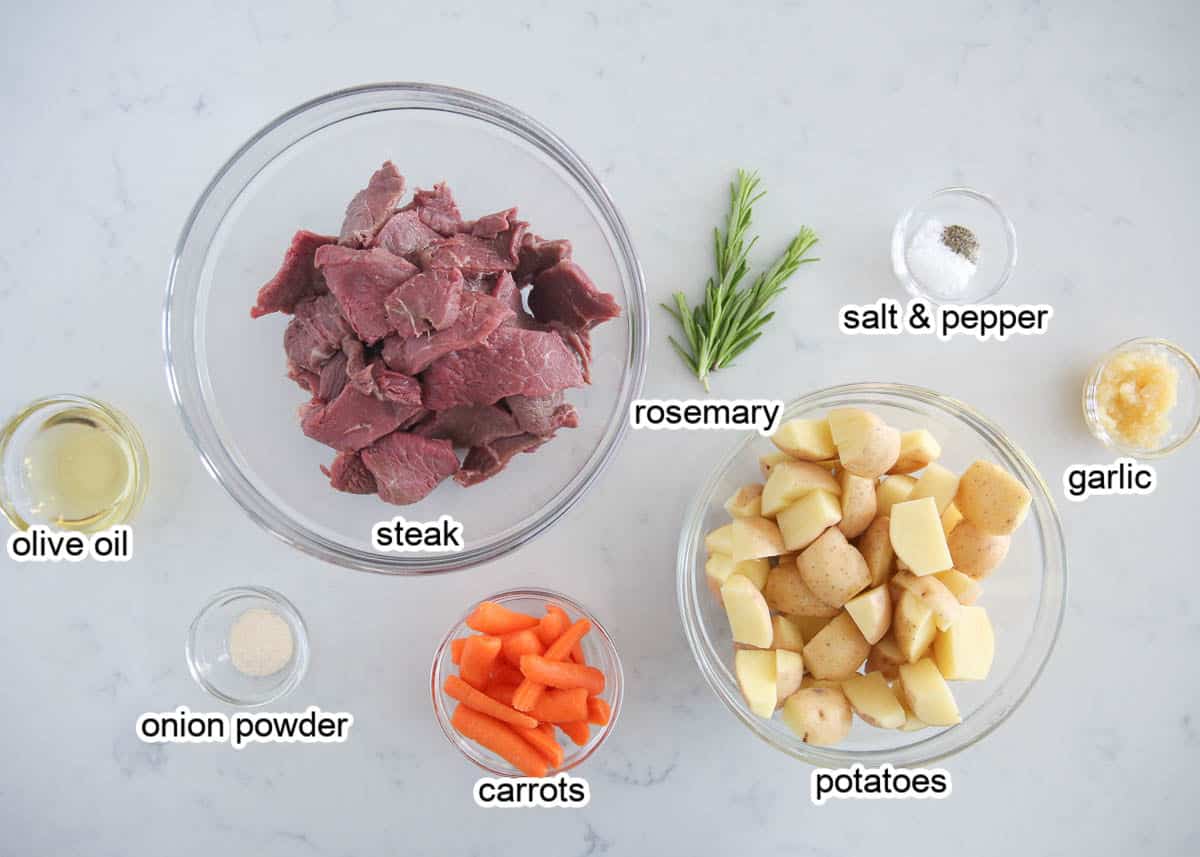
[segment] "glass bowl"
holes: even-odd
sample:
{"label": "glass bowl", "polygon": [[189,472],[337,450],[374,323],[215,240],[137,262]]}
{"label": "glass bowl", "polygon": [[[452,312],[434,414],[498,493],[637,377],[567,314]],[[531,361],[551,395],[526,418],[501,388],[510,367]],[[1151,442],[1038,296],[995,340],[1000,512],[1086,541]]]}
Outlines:
{"label": "glass bowl", "polygon": [[845,767],[854,761],[873,766],[886,762],[899,766],[914,766],[943,758],[970,746],[998,727],[1025,698],[1040,674],[1054,646],[1065,608],[1067,562],[1059,518],[1050,491],[1029,460],[998,427],[963,403],[922,388],[892,384],[865,383],[840,386],[812,393],[788,405],[783,418],[816,417],[835,407],[853,406],[871,410],[900,430],[928,428],[942,444],[942,463],[959,471],[978,457],[998,462],[1029,488],[1033,498],[1029,517],[1013,537],[1006,562],[984,582],[980,604],[986,608],[996,630],[996,654],[990,676],[983,682],[951,682],[963,721],[950,728],[931,727],[913,732],[873,728],[856,717],[850,735],[836,747],[806,745],[777,716],[768,720],[752,714],[743,699],[733,674],[734,647],[724,611],[705,583],[703,535],[729,520],[721,504],[745,483],[762,481],[757,456],[776,449],[768,439],[754,434],[739,443],[717,467],[689,509],[678,550],[677,595],[686,638],[702,674],[717,696],[749,730],[776,748],[817,767]]}
{"label": "glass bowl", "polygon": [[[1085,419],[1091,433],[1107,446],[1125,455],[1141,459],[1161,458],[1179,449],[1200,432],[1200,366],[1190,354],[1167,340],[1143,337],[1132,339],[1122,343],[1101,357],[1086,379],[1083,390],[1082,402]],[[1103,373],[1113,359],[1132,352],[1145,352],[1164,358],[1175,370],[1178,376],[1177,401],[1169,415],[1170,427],[1153,448],[1143,448],[1129,445],[1108,430],[1101,416],[1098,400],[1098,389]]]}
{"label": "glass bowl", "polygon": [[[36,524],[50,525],[58,529],[91,532],[130,522],[140,508],[148,488],[149,470],[147,453],[139,432],[123,413],[103,402],[81,395],[59,394],[34,400],[8,420],[0,430],[0,511],[16,529],[25,530]],[[32,484],[27,462],[32,443],[47,427],[81,423],[101,428],[112,442],[124,466],[123,478],[110,473],[110,479],[120,478],[123,483],[104,507],[86,515],[74,514],[69,518],[48,514],[43,501]]]}
{"label": "glass bowl", "polygon": [[[255,707],[266,705],[285,696],[297,687],[308,668],[309,646],[306,626],[294,605],[278,592],[262,587],[245,586],[228,589],[217,594],[205,604],[189,627],[185,649],[189,670],[198,684],[217,699],[234,706]],[[247,675],[234,666],[228,645],[229,635],[234,622],[250,609],[267,610],[283,618],[291,631],[293,652],[287,664],[277,672],[264,676]]]}
{"label": "glass bowl", "polygon": [[[983,302],[998,292],[1007,282],[1017,262],[1016,229],[998,204],[988,195],[967,187],[949,187],[937,191],[902,215],[893,230],[891,252],[894,272],[911,296],[938,304],[970,304]],[[946,226],[961,225],[973,231],[979,243],[977,267],[963,294],[949,294],[938,291],[932,284],[921,282],[910,269],[908,251],[914,237],[927,220],[938,220]]]}
{"label": "glass bowl", "polygon": [[[385,573],[410,574],[466,568],[500,556],[543,532],[576,503],[610,460],[625,431],[628,405],[639,391],[645,370],[647,314],[643,275],[625,224],[596,176],[567,145],[538,122],[497,101],[465,91],[423,84],[397,83],[354,88],[318,98],[279,117],[248,141],[218,172],[187,219],[170,269],[164,315],[164,345],[170,389],[206,468],[258,524],[290,545],[344,567]],[[448,480],[419,504],[395,508],[376,498],[334,492],[318,468],[333,459],[333,451],[301,434],[296,410],[307,397],[287,376],[282,341],[287,318],[279,313],[253,321],[248,313],[260,285],[273,275],[295,230],[302,227],[336,234],[348,199],[390,157],[415,188],[447,180],[467,218],[516,204],[538,234],[572,239],[576,260],[622,305],[622,317],[593,331],[592,387],[566,392],[581,417],[580,428],[564,431],[532,455],[518,455],[501,475],[467,490]],[[460,553],[382,554],[370,548],[371,525],[398,515],[414,521],[434,521],[444,513],[463,523],[467,545]]]}
{"label": "glass bowl", "polygon": [[[588,759],[612,733],[621,711],[623,695],[623,672],[614,642],[598,619],[580,604],[559,593],[544,589],[530,588],[508,590],[480,600],[497,602],[510,609],[540,616],[548,603],[563,609],[573,621],[583,617],[590,621],[592,628],[581,643],[587,663],[603,671],[606,679],[604,693],[599,695],[609,703],[611,710],[609,722],[604,727],[594,727],[588,744],[580,747],[556,731],[565,754],[563,765],[551,773],[571,770]],[[438,722],[447,739],[469,759],[481,768],[497,776],[518,777],[524,775],[506,760],[461,735],[451,724],[451,717],[457,702],[445,694],[443,687],[446,677],[458,671],[452,661],[451,644],[454,639],[476,633],[466,625],[466,620],[475,604],[455,622],[436,650],[431,671],[431,689],[433,709]]]}

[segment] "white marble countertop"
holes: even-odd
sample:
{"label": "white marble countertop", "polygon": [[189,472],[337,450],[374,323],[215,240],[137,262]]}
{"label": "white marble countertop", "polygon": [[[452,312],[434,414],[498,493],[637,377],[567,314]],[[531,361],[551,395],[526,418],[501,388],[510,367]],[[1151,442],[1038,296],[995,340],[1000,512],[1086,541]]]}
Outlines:
{"label": "white marble countertop", "polygon": [[[1112,459],[1085,431],[1076,405],[1083,372],[1101,351],[1132,335],[1163,335],[1199,352],[1200,291],[1191,254],[1199,229],[1200,7],[1193,3],[994,2],[871,4],[760,3],[753,14],[716,2],[505,3],[285,2],[163,4],[135,0],[100,6],[55,1],[9,9],[3,30],[3,156],[0,160],[0,354],[8,368],[0,408],[57,390],[96,394],[125,408],[146,433],[156,477],[130,565],[19,566],[6,559],[0,614],[0,854],[518,854],[546,848],[563,855],[895,853],[998,855],[1200,854],[1197,794],[1200,610],[1190,538],[1200,500],[1200,443],[1163,462],[1155,495],[1061,504],[1072,564],[1069,608],[1055,654],[1034,693],[995,735],[947,762],[956,790],[950,801],[808,804],[807,769],[742,730],[704,685],[680,633],[673,591],[676,530],[697,478],[687,463],[730,443],[718,435],[630,435],[605,477],[555,529],[515,555],[469,574],[410,581],[347,573],[296,553],[259,530],[202,470],[168,398],[159,343],[160,303],[169,255],[187,210],[220,162],[267,119],[316,94],[363,81],[421,78],[483,91],[535,115],[573,144],[603,177],[633,231],[655,302],[679,287],[696,292],[709,268],[707,231],[723,212],[723,186],[736,166],[758,167],[771,191],[758,216],[766,242],[779,242],[798,216],[821,231],[823,261],[780,301],[786,321],[714,385],[716,395],[781,397],[858,379],[915,382],[968,400],[1007,428],[1056,486],[1066,464]],[[607,618],[625,657],[629,701],[616,735],[587,767],[593,804],[582,811],[486,813],[470,804],[475,771],[443,739],[430,713],[425,682],[430,647],[468,598],[520,583],[567,589]],[[296,702],[356,713],[347,745],[249,748],[141,745],[132,730],[139,712],[212,705],[190,679],[182,655],[183,632],[198,606],[215,590],[250,581],[284,590],[306,614],[317,655]],[[1056,305],[1051,334],[1004,344],[839,336],[836,307],[900,294],[886,255],[889,229],[900,210],[930,189],[959,181],[994,192],[1018,226],[1022,258],[1005,300]],[[696,389],[666,344],[666,318],[655,313],[646,396],[688,396]]]}

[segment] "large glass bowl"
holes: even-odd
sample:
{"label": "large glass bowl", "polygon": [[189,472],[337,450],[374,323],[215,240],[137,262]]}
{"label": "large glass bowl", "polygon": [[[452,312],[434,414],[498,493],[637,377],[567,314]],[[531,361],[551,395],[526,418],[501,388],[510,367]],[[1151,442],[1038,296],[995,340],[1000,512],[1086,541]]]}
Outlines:
{"label": "large glass bowl", "polygon": [[[422,84],[369,85],[321,97],[284,114],[253,137],[224,165],[201,196],[184,227],[170,271],[164,317],[164,344],[170,388],[205,466],[256,522],[291,546],[349,568],[399,574],[445,571],[477,565],[518,547],[555,523],[582,495],[611,458],[624,433],[628,406],[640,388],[645,368],[647,318],[644,281],[628,231],[602,184],[573,150],[538,122],[497,101],[464,91]],[[318,468],[332,459],[334,452],[302,435],[296,412],[307,396],[287,378],[282,340],[288,317],[277,314],[253,321],[248,314],[258,287],[273,275],[296,228],[337,233],[347,201],[386,159],[394,160],[413,188],[448,181],[466,218],[516,205],[538,234],[572,240],[576,258],[601,289],[613,293],[624,311],[621,318],[594,330],[593,386],[566,392],[582,418],[580,428],[564,431],[534,454],[518,455],[502,474],[476,487],[463,488],[448,480],[418,505],[391,507],[377,498],[335,493]],[[466,549],[459,553],[380,554],[370,549],[371,524],[400,515],[415,521],[433,521],[445,513],[463,523]]]}
{"label": "large glass bowl", "polygon": [[818,767],[844,767],[856,761],[872,767],[887,762],[897,766],[914,766],[949,756],[977,742],[999,726],[1025,698],[1040,674],[1054,646],[1065,607],[1067,563],[1059,518],[1049,490],[1031,462],[998,427],[963,403],[921,388],[891,384],[854,384],[818,391],[789,404],[783,418],[817,417],[836,407],[853,406],[871,410],[900,430],[928,428],[942,444],[941,463],[959,472],[977,457],[994,461],[1015,475],[1032,492],[1032,508],[1021,528],[1014,534],[1007,560],[984,583],[980,605],[986,608],[996,631],[996,651],[991,673],[984,682],[958,681],[950,683],[962,715],[962,722],[952,727],[905,732],[875,728],[856,718],[849,738],[833,748],[805,744],[776,716],[768,721],[752,714],[740,694],[733,672],[734,648],[725,613],[705,583],[703,535],[729,520],[721,504],[743,484],[762,480],[757,456],[775,449],[767,439],[755,434],[740,442],[716,468],[689,510],[678,550],[677,593],[685,633],[695,659],[710,687],[743,724],[772,746]]}

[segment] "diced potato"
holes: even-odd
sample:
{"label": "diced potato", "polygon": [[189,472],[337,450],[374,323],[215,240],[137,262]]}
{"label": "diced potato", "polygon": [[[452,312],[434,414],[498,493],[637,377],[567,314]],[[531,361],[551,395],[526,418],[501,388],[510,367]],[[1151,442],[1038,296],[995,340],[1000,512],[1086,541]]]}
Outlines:
{"label": "diced potato", "polygon": [[934,576],[918,577],[910,572],[900,572],[890,581],[893,587],[912,593],[933,611],[935,624],[938,630],[946,630],[956,622],[962,609],[962,605],[948,587]]}
{"label": "diced potato", "polygon": [[776,566],[769,571],[767,581],[763,593],[771,609],[799,617],[810,616],[824,618],[830,618],[838,614],[838,608],[825,604],[805,584],[795,564]]}
{"label": "diced potato", "polygon": [[804,643],[804,639],[801,627],[794,619],[784,615],[776,615],[772,617],[773,635],[772,647],[777,650],[790,650],[798,653],[802,651]]}
{"label": "diced potato", "polygon": [[939,458],[941,454],[941,446],[933,435],[927,429],[918,429],[912,431],[902,432],[900,440],[900,451],[896,463],[890,468],[889,473],[896,474],[907,474],[922,469]]}
{"label": "diced potato", "polygon": [[776,658],[776,691],[777,707],[788,697],[800,689],[804,673],[804,666],[801,652],[777,648],[774,653]]}
{"label": "diced potato", "polygon": [[806,461],[821,461],[838,457],[838,453],[833,441],[828,421],[824,419],[793,419],[784,423],[771,438],[777,448],[795,458]]}
{"label": "diced potato", "polygon": [[934,662],[927,657],[915,663],[900,665],[899,670],[899,682],[907,705],[918,719],[929,725],[947,726],[959,723],[961,718],[957,705],[949,688]]}
{"label": "diced potato", "polygon": [[799,690],[784,702],[782,718],[792,731],[807,743],[821,746],[837,744],[848,735],[852,724],[852,711],[848,700],[839,688],[812,687]]}
{"label": "diced potato", "polygon": [[864,532],[875,517],[877,508],[876,485],[874,480],[862,478],[844,470],[839,472],[837,482],[841,499],[841,520],[837,526],[848,540],[855,538]]}
{"label": "diced potato", "polygon": [[777,703],[776,652],[744,649],[735,653],[735,675],[740,689],[751,711],[759,717],[770,718],[774,713]]}
{"label": "diced potato", "polygon": [[870,672],[864,675],[856,675],[842,683],[842,690],[855,712],[867,723],[878,728],[897,729],[905,723],[906,717],[904,709],[884,676],[878,672]]}
{"label": "diced potato", "polygon": [[900,664],[908,662],[895,639],[894,632],[889,632],[871,648],[866,664],[866,671],[879,671],[890,680],[895,680],[898,675],[898,668]]}
{"label": "diced potato", "polygon": [[782,462],[795,461],[793,457],[782,451],[777,451],[764,454],[759,457],[759,467],[764,479],[768,477],[774,466]]}
{"label": "diced potato", "polygon": [[734,642],[765,649],[770,647],[772,643],[773,628],[770,611],[763,595],[748,578],[734,573],[721,588],[721,597],[729,622]]}
{"label": "diced potato", "polygon": [[827,624],[835,613],[829,616],[812,616],[792,615],[788,617],[793,621],[800,631],[805,642],[810,640]]}
{"label": "diced potato", "polygon": [[769,560],[763,558],[734,562],[732,558],[723,554],[713,554],[708,558],[705,568],[707,577],[711,587],[718,591],[731,574],[742,574],[751,580],[760,591],[765,585],[770,568]]}
{"label": "diced potato", "polygon": [[842,493],[839,484],[827,470],[812,462],[792,461],[781,462],[773,468],[763,488],[761,509],[764,516],[775,516],[781,510],[795,502],[813,490],[820,489],[835,494]]}
{"label": "diced potato", "polygon": [[895,503],[907,500],[916,482],[915,478],[905,475],[892,475],[884,478],[879,484],[876,490],[877,504],[877,516],[886,517],[890,515],[890,510]]}
{"label": "diced potato", "polygon": [[943,677],[949,680],[982,680],[987,678],[993,661],[995,644],[993,629],[985,609],[977,606],[962,607],[962,613],[953,626],[937,635],[933,645],[934,659]]}
{"label": "diced potato", "polygon": [[806,668],[815,678],[836,679],[848,678],[856,672],[869,654],[870,646],[849,615],[842,611],[804,646],[803,657]]}
{"label": "diced potato", "polygon": [[889,529],[891,544],[897,555],[916,575],[921,576],[947,570],[953,566],[936,502],[931,496],[915,500],[908,500],[894,505],[891,510]]}
{"label": "diced potato", "polygon": [[901,687],[899,682],[897,672],[897,677],[893,678],[891,687],[894,694],[904,710],[906,718],[904,723],[898,729],[903,732],[909,732],[918,731],[929,727],[917,718],[908,707]]}
{"label": "diced potato", "polygon": [[895,463],[898,458],[900,449],[900,432],[887,425],[875,414],[856,408],[835,408],[828,413],[828,421],[839,460],[843,468],[863,478],[874,479],[886,473]]}
{"label": "diced potato", "polygon": [[977,459],[962,475],[954,501],[965,519],[986,533],[994,535],[1009,535],[1017,529],[1027,515],[1032,499],[1029,490],[1015,477],[998,465]]}
{"label": "diced potato", "polygon": [[983,579],[1002,563],[1007,555],[1011,542],[1011,536],[988,534],[969,521],[963,521],[948,536],[947,543],[954,566],[958,570],[975,579]]}
{"label": "diced potato", "polygon": [[966,605],[974,604],[982,593],[982,586],[975,580],[955,569],[952,569],[935,575],[955,596],[961,604]]}
{"label": "diced potato", "polygon": [[738,518],[732,522],[732,557],[737,563],[743,560],[775,556],[785,552],[784,542],[779,528],[774,521],[760,517]]}
{"label": "diced potato", "polygon": [[911,501],[926,497],[932,497],[936,500],[939,517],[953,500],[958,486],[959,479],[958,475],[939,464],[933,463],[928,466],[917,481],[907,499]]}
{"label": "diced potato", "polygon": [[870,574],[865,561],[857,549],[848,543],[844,535],[836,528],[831,527],[801,552],[796,564],[804,583],[824,603],[838,608],[870,583]]}
{"label": "diced potato", "polygon": [[890,540],[890,520],[886,517],[877,517],[857,540],[856,545],[867,564],[871,577],[871,586],[877,586],[886,582],[893,572],[895,555]]}
{"label": "diced potato", "polygon": [[759,517],[763,516],[761,498],[765,487],[759,483],[752,483],[742,487],[725,502],[724,508],[733,518],[748,517]]}
{"label": "diced potato", "polygon": [[893,610],[889,587],[885,584],[881,584],[851,599],[845,604],[845,608],[869,644],[879,643],[891,626]]}
{"label": "diced potato", "polygon": [[810,674],[806,674],[801,683],[801,689],[816,688],[832,689],[841,692],[842,680],[830,679],[816,679]]}
{"label": "diced potato", "polygon": [[778,512],[776,519],[779,529],[783,535],[783,545],[787,551],[800,551],[818,538],[826,529],[838,523],[841,519],[840,502],[834,494],[824,490],[817,489],[810,492],[794,503]]}
{"label": "diced potato", "polygon": [[912,592],[904,592],[896,603],[891,630],[897,644],[906,662],[913,663],[920,659],[926,652],[932,643],[937,631],[933,611]]}
{"label": "diced potato", "polygon": [[706,535],[705,540],[706,552],[710,554],[724,554],[729,556],[733,555],[732,536],[732,524],[726,524],[714,530]]}
{"label": "diced potato", "polygon": [[952,532],[963,519],[962,515],[952,501],[943,512],[941,518],[943,529],[947,536]]}

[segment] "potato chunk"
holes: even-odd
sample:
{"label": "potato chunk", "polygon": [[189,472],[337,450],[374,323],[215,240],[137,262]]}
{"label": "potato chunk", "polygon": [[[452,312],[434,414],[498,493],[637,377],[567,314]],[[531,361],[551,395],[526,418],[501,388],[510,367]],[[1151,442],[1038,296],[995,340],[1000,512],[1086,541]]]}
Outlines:
{"label": "potato chunk", "polygon": [[839,500],[833,493],[820,489],[815,489],[778,513],[776,520],[783,537],[783,543],[787,551],[800,551],[818,538],[826,529],[838,523],[841,519],[841,509]]}
{"label": "potato chunk", "polygon": [[760,517],[735,518],[732,525],[732,557],[735,562],[751,559],[776,556],[785,552],[784,542],[779,528],[774,521]]}
{"label": "potato chunk", "polygon": [[998,465],[991,462],[976,460],[962,475],[954,501],[965,519],[986,533],[994,535],[1010,535],[1020,526],[1028,512],[1032,499],[1029,490],[1015,477]]}
{"label": "potato chunk", "polygon": [[911,430],[901,433],[900,453],[896,462],[890,469],[888,473],[897,474],[907,474],[922,469],[939,458],[941,454],[941,446],[933,435],[926,429]]}
{"label": "potato chunk", "polygon": [[796,564],[804,583],[822,602],[838,608],[867,586],[870,581],[870,574],[864,559],[857,549],[848,543],[844,535],[836,528],[831,527],[810,545],[801,552]]}
{"label": "potato chunk", "polygon": [[843,468],[863,478],[874,479],[886,473],[895,463],[898,458],[900,449],[900,432],[887,425],[875,414],[856,408],[837,408],[829,411],[828,420],[833,440],[837,450],[837,456]]}
{"label": "potato chunk", "polygon": [[802,740],[813,745],[824,746],[836,744],[848,736],[852,723],[852,710],[849,702],[840,689],[817,687],[810,687],[797,692],[786,700],[783,707],[783,720]]}
{"label": "potato chunk", "polygon": [[848,614],[841,612],[806,644],[802,654],[807,669],[817,679],[846,679],[853,675],[863,663],[870,651],[870,646]]}
{"label": "potato chunk", "polygon": [[889,530],[891,543],[897,555],[914,574],[922,576],[950,569],[953,563],[950,555],[936,502],[931,496],[915,500],[908,500],[894,505],[891,510]]}
{"label": "potato chunk", "polygon": [[782,462],[773,467],[763,488],[761,509],[764,516],[775,516],[779,511],[795,502],[813,490],[820,489],[835,494],[842,493],[839,484],[827,470],[812,462],[792,461]]}
{"label": "potato chunk", "polygon": [[994,658],[994,632],[986,611],[982,606],[963,607],[960,617],[953,626],[937,635],[933,645],[934,658],[943,677],[949,680],[982,680],[987,678]]}
{"label": "potato chunk", "polygon": [[820,599],[808,588],[795,564],[786,564],[770,569],[763,592],[771,609],[799,617],[830,618],[838,614],[838,608],[827,604]]}
{"label": "potato chunk", "polygon": [[961,722],[961,717],[952,693],[934,662],[927,657],[915,663],[900,665],[899,670],[899,682],[907,705],[919,720],[930,725],[950,726]]}
{"label": "potato chunk", "polygon": [[906,718],[904,709],[884,676],[878,672],[871,672],[864,675],[856,675],[843,682],[842,690],[853,709],[866,723],[879,728],[896,729],[904,725]]}
{"label": "potato chunk", "polygon": [[837,457],[837,450],[834,444],[828,421],[824,419],[792,419],[784,423],[771,438],[776,447],[794,458],[806,461],[821,461]]}

